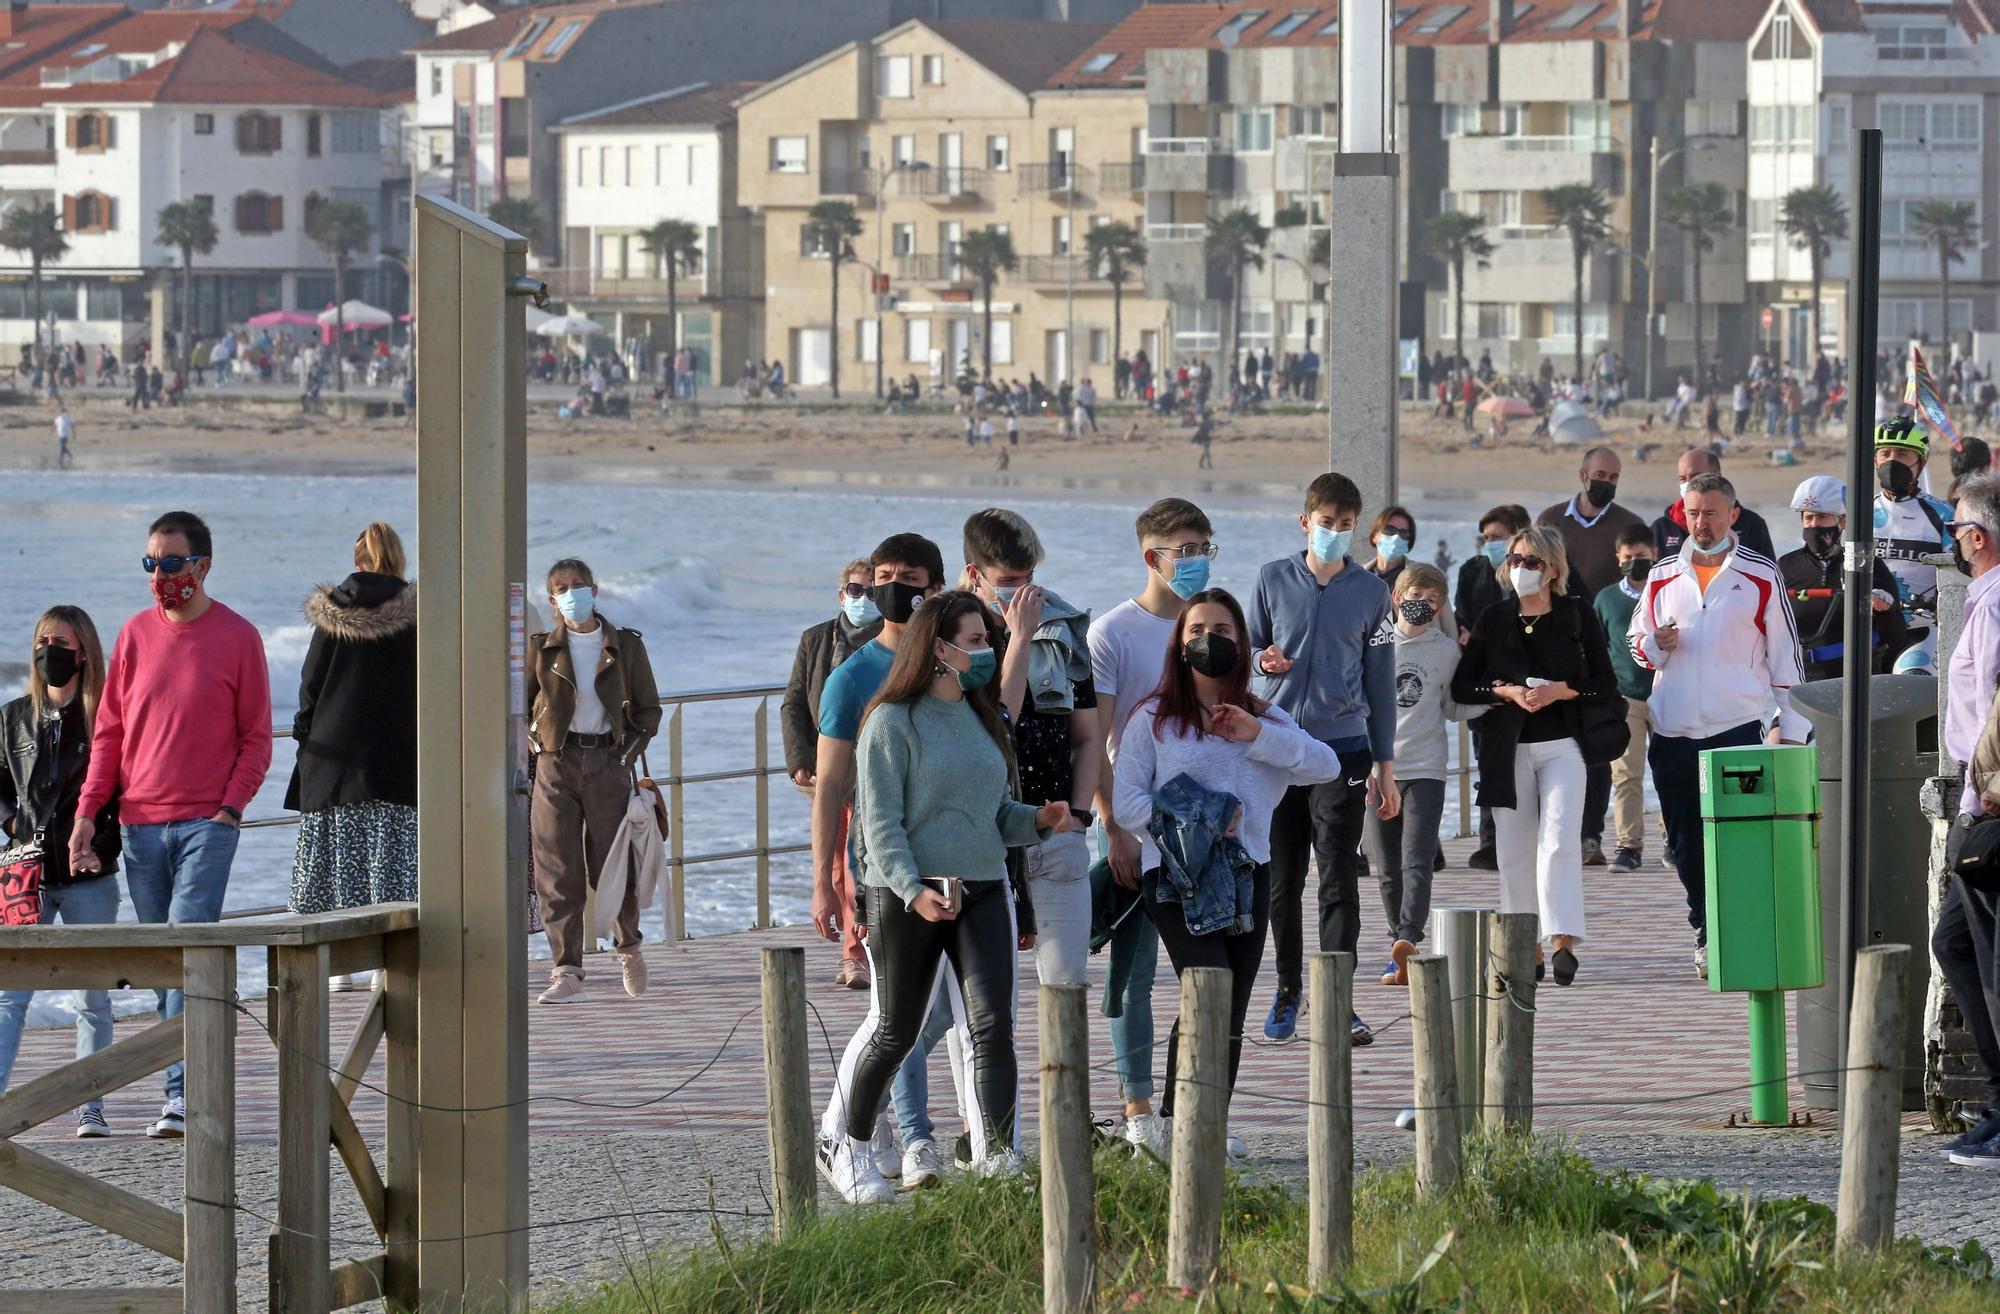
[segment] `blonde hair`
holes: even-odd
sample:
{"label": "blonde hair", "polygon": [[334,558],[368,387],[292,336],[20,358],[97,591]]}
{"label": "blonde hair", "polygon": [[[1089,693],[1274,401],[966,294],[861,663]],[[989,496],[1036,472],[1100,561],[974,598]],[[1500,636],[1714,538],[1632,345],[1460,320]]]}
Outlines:
{"label": "blonde hair", "polygon": [[857,558],[846,565],[842,570],[838,582],[843,587],[849,581],[849,577],[857,573],[863,576],[865,581],[872,582],[873,566],[868,558]]}
{"label": "blonde hair", "polygon": [[48,713],[50,706],[46,684],[35,669],[34,654],[42,637],[51,632],[56,624],[66,624],[75,635],[79,645],[78,652],[83,661],[80,690],[82,711],[86,736],[94,730],[94,720],[105,683],[105,664],[102,645],[95,624],[84,610],[69,604],[49,607],[37,620],[31,639],[28,694],[37,722]]}
{"label": "blonde hair", "polygon": [[[1565,542],[1558,530],[1543,526],[1532,526],[1514,533],[1508,544],[1508,554],[1539,555],[1545,562],[1545,586],[1552,596],[1561,596],[1565,591],[1569,576]],[[1513,594],[1510,572],[1495,571],[1504,593]]]}
{"label": "blonde hair", "polygon": [[403,543],[396,531],[385,522],[370,522],[356,539],[354,547],[354,560],[357,569],[399,577],[407,576],[407,559]]}
{"label": "blonde hair", "polygon": [[1406,562],[1392,591],[1392,596],[1399,600],[1412,590],[1419,588],[1433,589],[1442,595],[1448,596],[1449,592],[1445,575],[1436,567],[1424,562]]}

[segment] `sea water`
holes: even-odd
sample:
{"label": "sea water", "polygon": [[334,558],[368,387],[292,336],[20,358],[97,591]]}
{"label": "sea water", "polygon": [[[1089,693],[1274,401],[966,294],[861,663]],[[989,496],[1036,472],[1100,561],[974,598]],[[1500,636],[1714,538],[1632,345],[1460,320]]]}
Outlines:
{"label": "sea water", "polygon": [[[975,509],[1005,503],[1029,517],[1048,552],[1038,583],[1099,615],[1144,585],[1132,520],[1151,497],[1113,493],[1051,494],[998,489],[973,496],[915,491],[538,479],[528,489],[528,596],[547,610],[542,575],[559,556],[582,556],[598,576],[602,614],[642,633],[662,692],[785,684],[802,629],[834,615],[840,568],[892,533],[914,529],[939,543],[948,572],[962,565],[961,525]],[[354,537],[370,519],[394,523],[415,557],[415,482],[412,476],[326,476],[27,471],[10,473],[0,491],[5,608],[0,611],[0,690],[24,689],[33,619],[49,604],[80,604],[95,618],[108,651],[122,622],[151,601],[140,565],[149,521],[167,509],[187,509],[204,516],[215,537],[211,593],[254,623],[265,638],[275,725],[288,726],[296,709],[300,668],[312,634],[300,606],[314,583],[336,582],[350,572]],[[1199,497],[1216,527],[1213,583],[1247,599],[1260,564],[1302,546],[1299,499],[1233,494]],[[683,843],[689,855],[745,849],[756,843],[753,783],[747,779],[686,786]],[[692,704],[682,713],[687,774],[747,768],[753,763],[755,701]],[[754,863],[736,860],[687,868],[687,932],[710,934],[751,926],[756,914]],[[283,905],[288,895],[295,830],[284,826],[245,831],[225,903],[230,910]],[[772,915],[780,923],[803,922],[809,907],[809,861],[798,853],[772,859]],[[1466,552],[1478,507],[1414,505],[1423,544],[1443,539]],[[804,842],[810,804],[787,780],[771,779],[771,842]],[[278,817],[295,758],[292,743],[281,738],[249,819]],[[44,1025],[68,1017],[67,999],[39,996],[30,1017]],[[262,956],[245,953],[240,967],[245,993],[262,988]],[[768,713],[769,761],[783,764],[778,697]],[[668,774],[664,732],[650,757],[654,773]],[[657,907],[642,920],[649,939],[662,931]],[[1453,834],[1456,818],[1454,783],[1444,825]],[[137,993],[119,1000],[120,1012],[143,1006]],[[547,953],[537,935],[530,953]]]}

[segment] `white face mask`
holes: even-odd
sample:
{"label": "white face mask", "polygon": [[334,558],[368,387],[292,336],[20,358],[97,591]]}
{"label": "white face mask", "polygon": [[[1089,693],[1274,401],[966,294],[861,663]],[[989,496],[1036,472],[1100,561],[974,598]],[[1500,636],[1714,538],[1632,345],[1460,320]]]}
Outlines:
{"label": "white face mask", "polygon": [[1542,571],[1531,569],[1524,566],[1515,566],[1510,569],[1510,582],[1517,596],[1527,596],[1540,592],[1544,584],[1544,575]]}

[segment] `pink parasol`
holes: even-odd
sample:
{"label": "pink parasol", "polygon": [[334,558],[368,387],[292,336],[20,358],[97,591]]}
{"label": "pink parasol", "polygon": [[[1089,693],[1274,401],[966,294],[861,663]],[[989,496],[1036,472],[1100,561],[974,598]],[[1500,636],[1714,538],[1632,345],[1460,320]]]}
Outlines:
{"label": "pink parasol", "polygon": [[293,310],[279,310],[264,313],[248,318],[248,326],[261,328],[280,327],[318,327],[318,318],[310,313]]}

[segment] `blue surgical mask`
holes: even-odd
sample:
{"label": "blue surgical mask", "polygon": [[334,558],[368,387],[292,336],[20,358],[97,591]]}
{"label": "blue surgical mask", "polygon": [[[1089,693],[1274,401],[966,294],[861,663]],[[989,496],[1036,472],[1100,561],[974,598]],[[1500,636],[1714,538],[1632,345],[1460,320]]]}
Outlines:
{"label": "blue surgical mask", "polygon": [[1348,553],[1353,533],[1352,529],[1336,531],[1315,524],[1311,530],[1311,548],[1313,555],[1323,562],[1330,564],[1341,560]]}
{"label": "blue surgical mask", "polygon": [[590,621],[594,611],[594,589],[584,585],[577,585],[554,597],[555,608],[565,622],[571,625],[578,625]]}
{"label": "blue surgical mask", "polygon": [[841,603],[841,610],[850,624],[859,627],[868,625],[879,619],[881,614],[872,597],[865,593],[859,597],[843,595]]}
{"label": "blue surgical mask", "polygon": [[1022,586],[1003,586],[995,585],[994,590],[997,601],[1001,607],[1010,605],[1014,597]]}
{"label": "blue surgical mask", "polygon": [[972,650],[963,649],[946,641],[944,645],[967,656],[970,662],[968,669],[956,673],[961,689],[969,691],[982,687],[990,681],[997,668],[997,653],[991,648]]}
{"label": "blue surgical mask", "polygon": [[1384,560],[1392,562],[1402,560],[1407,554],[1410,544],[1399,534],[1386,534],[1379,539],[1376,545],[1378,555]]}
{"label": "blue surgical mask", "polygon": [[1175,594],[1184,600],[1207,588],[1210,571],[1209,557],[1198,555],[1176,560],[1169,586]]}
{"label": "blue surgical mask", "polygon": [[1484,555],[1497,570],[1507,554],[1507,545],[1505,541],[1488,541],[1482,545],[1481,550]]}

